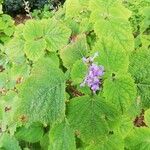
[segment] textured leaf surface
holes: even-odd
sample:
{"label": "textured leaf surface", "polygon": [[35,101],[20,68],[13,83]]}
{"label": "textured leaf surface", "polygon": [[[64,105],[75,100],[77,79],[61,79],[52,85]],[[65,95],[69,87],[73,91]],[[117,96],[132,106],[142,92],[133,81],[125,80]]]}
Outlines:
{"label": "textured leaf surface", "polygon": [[129,22],[127,21],[130,16],[130,11],[123,7],[123,6],[121,3],[121,1],[109,0],[106,1],[102,0],[91,0],[90,3],[90,9],[92,12],[91,16],[91,20],[94,24],[94,29],[97,35],[102,39],[103,37],[107,37],[108,39],[112,38],[114,40],[127,52],[132,51],[134,48],[134,41]]}
{"label": "textured leaf surface", "polygon": [[47,49],[50,51],[55,51],[59,50],[68,44],[71,33],[70,29],[68,28],[62,23],[61,22],[54,19],[48,19],[50,20],[45,20],[44,25],[43,23],[44,29],[44,31],[45,39],[47,43]]}
{"label": "textured leaf surface", "polygon": [[99,142],[100,138],[101,137],[105,134],[108,133],[110,128],[112,128],[112,123],[114,123],[115,122],[118,115],[117,116],[117,111],[108,103],[106,104],[103,99],[102,97],[98,96],[93,97],[87,96],[81,96],[83,97],[78,97],[71,100],[69,105],[68,108],[68,116],[69,122],[76,132],[77,135],[84,141],[88,143],[93,142]]}
{"label": "textured leaf surface", "polygon": [[129,76],[131,75],[119,75],[114,77],[106,79],[104,82],[104,95],[107,100],[113,102],[116,106],[122,113],[126,110],[129,109],[130,106],[135,99],[136,95],[136,90],[135,85],[133,79]]}
{"label": "textured leaf surface", "polygon": [[79,0],[75,0],[71,1],[72,0],[66,0],[65,4],[66,8],[66,13],[65,17],[68,18],[72,18],[77,16],[78,15],[79,15],[81,8],[80,1]]}
{"label": "textured leaf surface", "polygon": [[20,39],[16,38],[15,38],[11,40],[6,44],[5,48],[5,52],[10,60],[11,61],[17,63],[21,63],[25,61],[24,52],[23,50],[24,46],[24,41]]}
{"label": "textured leaf surface", "polygon": [[94,144],[86,148],[86,150],[110,150],[108,149],[115,150],[124,150],[124,142],[121,136],[119,135],[110,135],[105,139],[104,140],[101,144],[97,145]]}
{"label": "textured leaf surface", "polygon": [[148,125],[150,128],[150,109],[149,109],[145,111],[144,114],[144,118],[146,125]]}
{"label": "textured leaf surface", "polygon": [[44,131],[42,127],[43,126],[41,126],[37,124],[34,124],[29,127],[27,129],[26,127],[22,127],[18,129],[15,135],[15,137],[19,140],[28,141],[26,142],[34,143],[40,141],[40,140],[42,137],[44,133]]}
{"label": "textured leaf surface", "polygon": [[130,65],[129,70],[131,74],[134,79],[137,86],[138,94],[141,98],[142,105],[145,107],[149,107],[150,105],[150,75],[149,77],[150,71],[150,62],[149,64],[150,56],[150,52],[147,50],[141,49],[137,51],[132,53],[131,57],[130,58]]}
{"label": "textured leaf surface", "polygon": [[83,62],[82,60],[79,60],[75,62],[72,68],[71,73],[71,78],[73,82],[73,84],[78,84],[82,83],[87,73],[88,72],[87,67]]}
{"label": "textured leaf surface", "polygon": [[121,48],[119,44],[115,43],[114,45],[114,41],[109,40],[106,42],[97,41],[97,43],[96,43],[94,48],[93,51],[98,51],[99,53],[99,57],[97,57],[95,61],[98,61],[100,65],[103,65],[105,69],[106,73],[124,72],[127,72],[129,63],[129,58],[126,54]]}
{"label": "textured leaf surface", "polygon": [[[38,121],[44,124],[45,123],[49,123],[51,124],[58,120],[61,120],[64,116],[65,108],[64,97],[65,89],[64,80],[64,76],[62,72],[54,65],[51,63],[50,59],[44,59],[40,60],[35,64],[34,69],[32,73],[32,76],[25,81],[19,89],[19,95],[20,99],[19,103],[18,112],[21,115],[25,115],[28,121],[31,122],[38,122]],[[26,94],[29,93],[31,94]]]}
{"label": "textured leaf surface", "polygon": [[138,150],[136,149],[141,150],[146,150],[150,149],[150,129],[148,128],[137,128],[125,139],[126,145],[126,147],[130,149],[128,150]]}
{"label": "textured leaf surface", "polygon": [[83,35],[78,36],[75,41],[71,43],[63,49],[60,52],[60,56],[62,60],[65,67],[67,68],[71,68],[74,63],[78,60],[86,56],[86,55],[88,51],[87,43],[86,38],[87,37],[83,34]]}
{"label": "textured leaf surface", "polygon": [[51,129],[50,134],[50,139],[49,150],[76,150],[75,139],[73,131],[69,126],[70,125],[66,122],[62,122],[62,123],[56,125]]}
{"label": "textured leaf surface", "polygon": [[29,59],[36,61],[42,56],[44,55],[44,51],[46,48],[46,41],[43,39],[41,39],[37,41],[30,41],[25,43],[25,45],[24,49],[25,53]]}
{"label": "textured leaf surface", "polygon": [[39,21],[35,20],[30,20],[28,21],[27,21],[24,28],[23,35],[26,41],[32,41],[37,40],[43,37],[43,28],[41,22],[38,20]]}
{"label": "textured leaf surface", "polygon": [[8,134],[2,134],[0,138],[0,148],[3,150],[21,150],[21,149],[17,140],[13,137],[12,137]]}

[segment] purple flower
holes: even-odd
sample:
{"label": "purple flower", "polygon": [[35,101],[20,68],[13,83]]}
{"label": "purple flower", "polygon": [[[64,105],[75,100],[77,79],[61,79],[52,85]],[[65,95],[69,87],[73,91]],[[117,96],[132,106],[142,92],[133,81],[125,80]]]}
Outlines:
{"label": "purple flower", "polygon": [[86,85],[91,88],[91,89],[93,92],[94,93],[100,89],[101,84],[101,80],[100,80],[103,75],[104,75],[104,67],[102,66],[98,66],[97,64],[93,63],[93,62],[96,56],[97,58],[98,54],[97,52],[93,57],[85,58],[84,56],[83,61],[83,62],[89,65],[89,69],[88,73],[85,78],[83,82],[83,83],[80,84],[80,86],[84,86]]}

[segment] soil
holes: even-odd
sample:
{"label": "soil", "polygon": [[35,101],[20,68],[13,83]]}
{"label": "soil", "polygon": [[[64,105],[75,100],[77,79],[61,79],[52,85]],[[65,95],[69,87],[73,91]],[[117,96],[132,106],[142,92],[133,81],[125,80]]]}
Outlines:
{"label": "soil", "polygon": [[22,24],[20,23],[25,23],[27,20],[32,19],[30,17],[25,14],[19,14],[14,17],[15,25]]}

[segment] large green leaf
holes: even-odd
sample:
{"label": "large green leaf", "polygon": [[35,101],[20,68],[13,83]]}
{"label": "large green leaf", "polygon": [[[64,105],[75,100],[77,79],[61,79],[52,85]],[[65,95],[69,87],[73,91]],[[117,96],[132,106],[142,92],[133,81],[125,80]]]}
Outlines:
{"label": "large green leaf", "polygon": [[104,99],[100,96],[84,96],[80,97],[72,98],[68,106],[68,119],[71,125],[76,132],[76,133],[81,139],[89,144],[89,143],[94,142],[100,142],[101,139],[99,139],[109,132],[113,127],[113,126],[116,122],[118,115],[117,111],[115,110],[113,106],[108,103],[104,102]]}
{"label": "large green leaf", "polygon": [[43,126],[41,126],[38,124],[34,124],[29,127],[28,128],[24,127],[20,127],[15,134],[15,136],[18,140],[22,140],[27,142],[34,143],[40,141],[40,140],[42,137],[44,133],[44,131],[42,127]]}
{"label": "large green leaf", "polygon": [[114,135],[110,135],[98,145],[93,144],[85,149],[88,150],[111,150],[109,149],[114,150],[124,150],[124,143],[123,138],[119,135],[112,134]]}
{"label": "large green leaf", "polygon": [[131,105],[135,100],[136,96],[136,90],[134,82],[130,75],[126,75],[120,74],[122,75],[116,75],[111,78],[106,79],[104,82],[104,87],[103,92],[104,90],[104,97],[109,101],[110,101],[115,104],[118,109],[123,113],[124,111],[128,110]]}
{"label": "large green leaf", "polygon": [[137,51],[135,51],[133,52],[130,58],[130,65],[129,70],[131,74],[134,79],[137,86],[138,94],[141,98],[142,105],[147,108],[150,107],[150,75],[149,77],[150,71],[150,62],[149,64],[150,56],[150,52],[147,50],[141,49]]}
{"label": "large green leaf", "polygon": [[37,41],[30,41],[25,43],[24,49],[25,53],[29,59],[36,61],[42,56],[44,55],[44,51],[46,48],[46,41],[43,39],[41,39]]}
{"label": "large green leaf", "polygon": [[[17,116],[19,117],[24,116],[27,120],[29,123],[34,122],[41,122],[42,124],[46,124],[48,123],[53,124],[55,121],[60,120],[64,117],[65,109],[65,104],[64,99],[65,89],[64,76],[60,69],[57,68],[52,62],[49,58],[45,58],[38,61],[34,66],[34,68],[31,77],[26,80],[19,88],[19,94],[20,100],[18,106]],[[29,93],[31,94],[26,94]]]}
{"label": "large green leaf", "polygon": [[23,55],[25,55],[23,50],[24,48],[24,41],[22,39],[16,38],[14,38],[8,42],[4,48],[5,49],[5,53],[6,53],[11,62],[18,63],[23,63],[25,60],[25,56]]}
{"label": "large green leaf", "polygon": [[28,20],[25,25],[24,27],[23,34],[24,37],[26,41],[32,41],[40,39],[43,37],[43,28],[41,22],[38,20]]}
{"label": "large green leaf", "polygon": [[47,49],[50,51],[55,51],[59,50],[68,44],[71,33],[71,30],[68,28],[61,22],[57,20],[53,19],[50,19],[46,20],[42,20],[43,25],[44,29],[45,41],[46,39],[47,45]]}
{"label": "large green leaf", "polygon": [[129,62],[129,58],[124,51],[124,50],[121,49],[120,45],[116,43],[114,45],[114,41],[108,40],[107,42],[101,41],[97,41],[93,50],[95,52],[99,52],[99,57],[96,58],[95,61],[98,61],[100,65],[103,65],[105,69],[106,74],[111,73],[111,74],[117,72],[122,72],[126,73],[128,69]]}
{"label": "large green leaf", "polygon": [[126,145],[126,147],[130,150],[149,150],[150,148],[150,129],[148,128],[135,128],[137,129],[133,130],[132,134],[131,132],[130,135],[125,139]]}
{"label": "large green leaf", "polygon": [[86,38],[87,37],[83,34],[84,35],[78,35],[80,36],[76,37],[75,41],[74,41],[67,46],[63,49],[60,52],[60,56],[62,60],[65,67],[67,68],[71,68],[74,63],[78,60],[86,56],[86,55],[88,51],[87,43]]}
{"label": "large green leaf", "polygon": [[70,128],[68,123],[64,121],[64,122],[61,123],[54,126],[50,131],[50,139],[49,150],[76,150],[76,147],[74,134],[72,129]]}
{"label": "large green leaf", "polygon": [[13,137],[12,137],[8,134],[2,134],[0,138],[0,149],[3,150],[21,150],[21,149],[17,140]]}
{"label": "large green leaf", "polygon": [[121,3],[121,1],[111,0],[91,0],[90,3],[91,16],[91,20],[94,24],[94,28],[95,32],[101,40],[104,36],[106,38],[115,40],[126,52],[132,51],[134,48],[134,40],[129,22],[128,23],[128,18],[129,18],[131,14],[129,10],[123,7],[123,6]]}

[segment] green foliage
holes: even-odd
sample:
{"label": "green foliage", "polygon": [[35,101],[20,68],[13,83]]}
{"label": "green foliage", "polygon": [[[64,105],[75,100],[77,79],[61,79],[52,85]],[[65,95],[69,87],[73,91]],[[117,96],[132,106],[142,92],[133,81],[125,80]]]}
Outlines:
{"label": "green foliage", "polygon": [[[51,11],[47,10],[37,18],[28,20],[25,23],[14,26],[12,19],[6,15],[0,13],[0,30],[2,27],[2,32],[0,39],[0,78],[0,149],[17,150],[23,149],[30,150],[110,150],[146,150],[150,149],[149,138],[149,134],[150,116],[149,112],[150,102],[150,90],[149,81],[150,67],[149,62],[150,58],[149,49],[149,0],[131,0],[127,1],[115,0],[66,0],[64,6]],[[133,126],[146,126],[141,129]]]}
{"label": "green foliage", "polygon": [[114,108],[114,107],[104,101],[104,99],[100,96],[91,97],[89,96],[81,96],[83,97],[79,97],[72,99],[68,107],[68,119],[71,125],[74,129],[75,130],[77,135],[84,141],[87,143],[96,143],[98,142],[99,143],[102,137],[109,132],[112,128],[115,120],[118,116],[117,112]]}
{"label": "green foliage", "polygon": [[123,73],[127,72],[129,63],[129,59],[128,55],[126,55],[125,51],[121,48],[119,44],[115,43],[114,39],[112,42],[109,38],[106,42],[97,41],[97,42],[94,47],[94,51],[98,51],[100,53],[100,57],[97,58],[98,63],[104,66],[106,73],[110,74],[120,72],[125,72]]}
{"label": "green foliage", "polygon": [[109,135],[107,139],[106,139],[98,145],[93,145],[86,148],[86,150],[92,150],[90,149],[95,150],[107,150],[111,148],[111,150],[124,150],[124,142],[121,136],[119,135]]}
{"label": "green foliage", "polygon": [[7,134],[2,134],[0,138],[0,147],[1,149],[10,150],[21,150],[21,149],[18,142],[15,138],[10,136],[10,135],[6,133]]}
{"label": "green foliage", "polygon": [[145,111],[145,116],[144,114],[146,125],[150,126],[150,109],[149,109]]}
{"label": "green foliage", "polygon": [[[36,122],[40,122],[43,124],[52,124],[56,122],[57,120],[61,120],[64,116],[65,110],[64,95],[65,89],[64,78],[63,74],[56,66],[52,64],[50,60],[46,59],[42,59],[37,62],[37,64],[35,64],[34,69],[31,76],[27,80],[19,89],[19,96],[20,100],[18,105],[17,116],[19,117],[22,115],[26,116],[27,120],[29,123]],[[25,94],[29,92],[30,90],[30,94]],[[42,66],[42,71],[41,69]]]}
{"label": "green foliage", "polygon": [[61,122],[63,123],[57,124],[51,129],[50,136],[50,141],[49,150],[74,150],[76,149],[75,142],[75,138],[73,132],[74,131],[70,128],[68,123],[66,122],[68,121],[66,121]]}
{"label": "green foliage", "polygon": [[132,78],[128,75],[116,75],[115,77],[109,78],[108,79],[104,81],[104,95],[108,101],[110,101],[114,103],[118,109],[120,109],[122,113],[128,109],[131,105],[135,99],[136,97],[136,90],[134,82]]}
{"label": "green foliage", "polygon": [[138,95],[139,97],[140,95],[142,105],[145,107],[149,107],[150,106],[149,99],[150,91],[149,93],[150,85],[149,87],[150,80],[149,76],[150,68],[149,59],[150,61],[150,52],[148,50],[140,49],[140,50],[133,52],[130,58],[130,64],[129,71],[130,71],[132,76],[134,77],[136,85],[137,85]]}
{"label": "green foliage", "polygon": [[133,130],[133,132],[129,134],[129,136],[125,139],[126,147],[130,150],[136,150],[134,149],[142,150],[149,149],[150,147],[149,141],[150,137],[150,132],[149,128],[135,128],[137,129]]}
{"label": "green foliage", "polygon": [[34,124],[27,128],[25,127],[20,127],[15,134],[15,137],[19,140],[28,141],[26,142],[34,143],[40,141],[40,140],[42,137],[44,132],[42,126],[38,125],[39,124]]}
{"label": "green foliage", "polygon": [[84,55],[85,57],[88,51],[88,47],[86,39],[86,37],[83,33],[83,35],[79,35],[79,36],[75,38],[75,41],[73,41],[65,47],[62,50],[61,48],[60,55],[60,56],[63,62],[65,67],[67,68],[71,68],[74,63],[78,60],[84,57]]}
{"label": "green foliage", "polygon": [[103,40],[103,37],[107,37],[112,39],[115,40],[114,44],[119,44],[126,52],[131,51],[134,49],[134,43],[133,45],[134,40],[132,35],[131,32],[130,23],[129,25],[128,19],[130,16],[130,11],[124,8],[121,3],[120,1],[106,1],[93,0],[95,1],[90,1],[89,7],[92,12],[90,18],[91,20],[94,24],[94,28],[95,32],[100,39]]}
{"label": "green foliage", "polygon": [[9,41],[11,36],[13,35],[14,29],[14,22],[10,16],[5,14],[2,14],[1,9],[1,5],[0,8],[0,36],[1,34],[0,39],[0,44],[4,44],[5,42]]}

